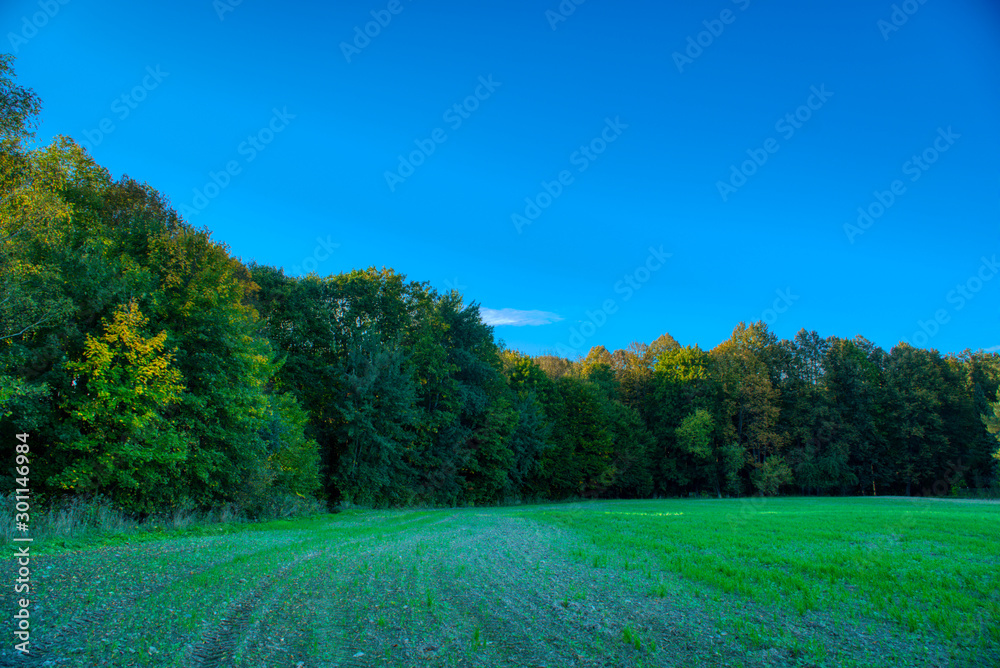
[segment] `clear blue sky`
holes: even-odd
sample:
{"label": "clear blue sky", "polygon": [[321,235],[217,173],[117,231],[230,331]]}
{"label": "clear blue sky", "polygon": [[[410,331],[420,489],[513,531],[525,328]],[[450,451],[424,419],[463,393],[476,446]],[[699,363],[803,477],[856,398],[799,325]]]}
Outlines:
{"label": "clear blue sky", "polygon": [[[15,52],[17,77],[44,99],[40,141],[62,133],[90,143],[94,157],[117,177],[126,173],[163,191],[177,208],[203,206],[189,221],[209,228],[242,259],[323,274],[384,265],[445,290],[455,285],[495,321],[531,323],[496,326],[496,336],[529,353],[604,345],[611,350],[671,332],[682,344],[717,345],[739,321],[766,319],[781,338],[803,327],[846,338],[861,334],[888,349],[902,339],[946,352],[1000,346],[1000,267],[1000,155],[1000,9],[991,0],[911,0],[901,3],[856,0],[824,4],[752,0],[670,3],[587,0],[562,17],[558,0],[488,2],[347,0],[338,3],[184,0],[152,6],[120,0],[8,0],[0,6],[1,51]],[[225,185],[199,200],[213,172]],[[856,229],[859,206],[875,215]],[[422,163],[410,172],[399,156]]]}

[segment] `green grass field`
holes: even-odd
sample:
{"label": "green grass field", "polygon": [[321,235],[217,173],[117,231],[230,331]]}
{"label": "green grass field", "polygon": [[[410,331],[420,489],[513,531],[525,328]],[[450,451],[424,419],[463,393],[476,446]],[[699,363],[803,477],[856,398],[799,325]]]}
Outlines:
{"label": "green grass field", "polygon": [[[629,501],[490,508],[379,512],[355,510],[298,521],[190,530],[151,540],[81,550],[49,544],[33,562],[32,645],[35,655],[26,665],[90,666],[706,666],[1000,666],[1000,504],[936,499],[781,499]],[[18,665],[9,639],[0,652],[0,665]],[[11,582],[15,566],[8,558],[5,572]]]}

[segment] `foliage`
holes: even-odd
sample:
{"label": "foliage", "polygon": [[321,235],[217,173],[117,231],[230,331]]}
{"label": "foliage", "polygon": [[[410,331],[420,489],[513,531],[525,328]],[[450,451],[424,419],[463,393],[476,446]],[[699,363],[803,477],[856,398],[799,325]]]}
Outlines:
{"label": "foliage", "polygon": [[34,434],[32,481],[41,497],[107,495],[118,507],[145,514],[177,507],[236,507],[250,517],[274,513],[274,499],[316,499],[375,506],[481,504],[541,498],[765,494],[940,494],[997,486],[1000,428],[1000,355],[979,351],[950,356],[901,344],[887,352],[861,337],[847,340],[802,330],[791,340],[779,340],[763,322],[737,324],[729,338],[711,350],[681,345],[668,333],[614,352],[598,345],[578,360],[506,350],[482,319],[477,305],[386,268],[367,267],[327,276],[288,277],[278,268],[241,262],[208,233],[183,221],[160,192],[125,176],[116,180],[71,139],[59,136],[49,147],[27,148],[41,105],[34,93],[14,82],[11,57],[0,58],[0,423],[8,431]]}
{"label": "foliage", "polygon": [[173,366],[173,354],[164,350],[167,331],[146,339],[143,332],[148,321],[133,301],[117,310],[100,338],[87,334],[82,360],[65,364],[66,370],[80,379],[74,379],[75,390],[65,398],[62,407],[68,414],[67,426],[79,432],[79,438],[53,448],[54,456],[65,455],[65,470],[49,479],[49,485],[86,494],[109,493],[125,505],[147,510],[161,500],[156,493],[169,483],[170,471],[186,458],[189,443],[169,421],[168,409],[178,402],[183,387],[181,373]]}

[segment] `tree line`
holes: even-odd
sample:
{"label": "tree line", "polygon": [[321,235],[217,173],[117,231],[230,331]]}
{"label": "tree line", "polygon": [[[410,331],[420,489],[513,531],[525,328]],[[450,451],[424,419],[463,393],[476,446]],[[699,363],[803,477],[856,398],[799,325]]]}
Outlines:
{"label": "tree line", "polygon": [[727,340],[710,350],[681,345],[669,335],[611,352],[599,345],[577,360],[508,350],[483,321],[476,305],[385,268],[292,278],[280,268],[239,261],[208,232],[183,221],[159,192],[126,176],[116,180],[71,139],[61,136],[46,148],[26,148],[41,105],[33,92],[16,84],[9,56],[0,56],[0,424],[3,434],[32,433],[32,487],[46,497],[105,495],[132,512],[152,512],[185,504],[207,507],[227,502],[259,514],[276,498],[293,496],[378,506],[484,503],[539,499],[768,494],[949,494],[998,488],[1000,355],[978,352],[945,355],[901,344],[887,352],[861,337],[844,339],[802,330],[791,340],[780,340],[761,322],[738,325]]}

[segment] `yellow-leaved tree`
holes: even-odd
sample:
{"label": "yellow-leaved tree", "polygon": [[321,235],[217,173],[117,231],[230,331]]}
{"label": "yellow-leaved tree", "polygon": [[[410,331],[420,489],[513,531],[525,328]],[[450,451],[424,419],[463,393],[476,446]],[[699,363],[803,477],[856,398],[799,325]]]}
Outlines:
{"label": "yellow-leaved tree", "polygon": [[67,369],[77,377],[74,388],[62,405],[78,436],[65,442],[66,466],[53,482],[55,486],[83,493],[104,493],[112,495],[122,504],[140,510],[156,507],[157,493],[177,472],[177,465],[185,460],[188,448],[187,440],[170,424],[168,412],[184,390],[181,373],[173,367],[173,353],[165,349],[167,331],[148,337],[144,330],[148,321],[134,300],[116,310],[110,322],[104,321],[104,333],[99,337],[87,335],[82,360],[67,363]]}

